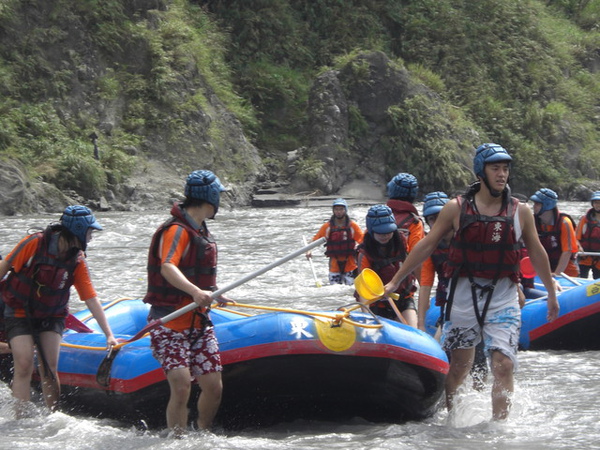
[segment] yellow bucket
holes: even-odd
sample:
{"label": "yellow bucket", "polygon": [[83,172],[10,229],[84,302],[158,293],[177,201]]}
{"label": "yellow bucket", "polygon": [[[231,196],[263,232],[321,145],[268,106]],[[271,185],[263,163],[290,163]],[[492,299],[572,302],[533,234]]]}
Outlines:
{"label": "yellow bucket", "polygon": [[[370,302],[380,299],[384,296],[384,285],[378,274],[370,268],[366,268],[355,278],[354,285],[356,290],[361,297]],[[389,296],[394,299],[398,299],[399,297],[397,293],[390,293]]]}
{"label": "yellow bucket", "polygon": [[374,300],[382,297],[384,293],[384,285],[378,274],[371,269],[366,268],[357,276],[354,282],[355,288],[359,295],[366,300]]}

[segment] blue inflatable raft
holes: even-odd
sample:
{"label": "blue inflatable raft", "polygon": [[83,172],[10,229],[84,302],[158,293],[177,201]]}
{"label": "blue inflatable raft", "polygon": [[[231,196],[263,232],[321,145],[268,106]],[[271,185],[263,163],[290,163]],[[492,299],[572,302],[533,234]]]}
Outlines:
{"label": "blue inflatable raft", "polygon": [[[369,421],[395,423],[426,418],[434,413],[440,404],[448,363],[446,356],[434,339],[425,333],[399,323],[376,317],[366,312],[344,310],[313,312],[286,310],[250,315],[236,311],[215,308],[211,313],[222,354],[224,395],[216,422],[227,429],[263,426],[298,419],[311,419],[335,421],[361,417]],[[99,385],[97,378],[98,369],[107,354],[103,348],[106,339],[87,310],[74,315],[92,329],[93,333],[65,332],[61,346],[59,372],[63,402],[73,411],[155,427],[165,426],[164,417],[169,391],[162,369],[151,353],[148,336],[130,342],[120,348],[113,361],[106,387]],[[108,305],[105,312],[117,339],[128,340],[147,325],[148,306],[138,299],[123,299]],[[190,412],[194,411],[195,398],[191,400]]]}
{"label": "blue inflatable raft", "polygon": [[[564,290],[557,293],[560,311],[559,317],[553,322],[547,322],[547,297],[527,300],[525,305],[522,309],[522,322],[519,343],[520,348],[526,350],[600,350],[600,284],[600,280],[594,280],[574,278],[555,277]],[[433,336],[436,331],[436,326],[440,313],[440,308],[435,306],[432,298],[432,305],[427,313],[426,322],[426,328],[428,333]],[[543,285],[537,276],[535,282],[536,289],[543,289]]]}

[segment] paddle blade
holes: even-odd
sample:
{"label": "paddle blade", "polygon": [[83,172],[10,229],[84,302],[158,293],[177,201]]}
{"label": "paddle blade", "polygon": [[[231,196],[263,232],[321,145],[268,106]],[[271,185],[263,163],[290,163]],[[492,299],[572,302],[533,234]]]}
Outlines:
{"label": "paddle blade", "polygon": [[113,362],[116,356],[121,349],[112,347],[108,351],[107,356],[103,360],[99,366],[96,376],[96,380],[99,385],[103,387],[109,387],[111,379],[111,370]]}
{"label": "paddle blade", "polygon": [[66,317],[65,324],[66,328],[67,328],[80,333],[93,333],[94,331],[72,314],[70,314]]}
{"label": "paddle blade", "polygon": [[124,341],[124,343],[127,343],[132,342],[141,338],[150,331],[158,326],[164,324],[163,319],[165,318],[161,318],[153,321],[148,324],[144,327],[132,337]]}

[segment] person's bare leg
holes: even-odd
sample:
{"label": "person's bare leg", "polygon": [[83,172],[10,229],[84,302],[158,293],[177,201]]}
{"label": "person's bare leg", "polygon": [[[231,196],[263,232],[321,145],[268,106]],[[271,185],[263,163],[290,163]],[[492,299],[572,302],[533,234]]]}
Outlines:
{"label": "person's bare leg", "polygon": [[41,378],[41,384],[44,400],[46,405],[50,410],[55,411],[58,406],[60,395],[60,383],[58,375],[58,361],[60,348],[61,334],[49,331],[40,333],[40,342],[45,359],[49,366],[51,373],[47,373],[43,364],[41,356],[38,350],[38,365]]}
{"label": "person's bare leg", "polygon": [[406,321],[408,325],[417,328],[418,323],[418,319],[417,312],[413,309],[407,309],[402,312],[402,315]]}
{"label": "person's bare leg", "polygon": [[491,363],[491,370],[494,377],[494,381],[492,387],[492,408],[494,420],[503,420],[507,418],[511,407],[511,395],[514,390],[514,375],[513,377],[514,365],[512,360],[501,352],[496,350],[492,352]]}
{"label": "person's bare leg", "polygon": [[170,396],[166,411],[167,427],[172,430],[177,434],[181,433],[187,428],[188,414],[187,404],[190,396],[191,388],[190,373],[188,368],[179,368],[171,370],[167,374],[167,378],[170,388]]}
{"label": "person's bare leg", "polygon": [[452,350],[450,360],[450,365],[448,374],[446,378],[445,386],[446,396],[446,403],[448,410],[451,410],[453,406],[453,402],[456,392],[467,376],[473,364],[475,347],[468,349],[460,349]]}
{"label": "person's bare leg", "polygon": [[10,340],[13,356],[13,366],[14,370],[12,384],[12,395],[17,401],[15,408],[16,419],[24,417],[27,402],[31,401],[31,379],[33,371],[34,345],[32,335],[19,335]]}
{"label": "person's bare leg", "polygon": [[201,393],[198,400],[198,421],[197,421],[199,429],[206,430],[210,430],[212,426],[215,417],[218,411],[221,401],[223,387],[222,384],[221,372],[214,372],[197,377],[198,383],[201,389]]}

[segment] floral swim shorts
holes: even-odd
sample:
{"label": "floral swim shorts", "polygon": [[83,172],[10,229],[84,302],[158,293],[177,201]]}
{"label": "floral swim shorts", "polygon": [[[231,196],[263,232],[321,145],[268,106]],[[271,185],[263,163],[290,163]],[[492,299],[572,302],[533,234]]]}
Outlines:
{"label": "floral swim shorts", "polygon": [[213,327],[207,327],[202,334],[200,330],[187,330],[179,332],[163,326],[150,330],[152,354],[160,363],[165,373],[177,368],[189,368],[191,373],[194,378],[205,374],[222,371],[222,367],[218,343]]}

